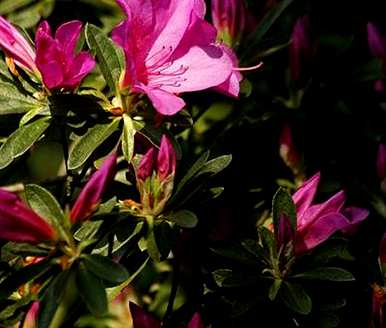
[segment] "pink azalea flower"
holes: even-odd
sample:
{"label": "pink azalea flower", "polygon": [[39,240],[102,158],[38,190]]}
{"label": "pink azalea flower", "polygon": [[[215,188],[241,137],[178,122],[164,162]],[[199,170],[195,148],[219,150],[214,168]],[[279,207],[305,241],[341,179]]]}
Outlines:
{"label": "pink azalea flower", "polygon": [[289,46],[290,54],[290,68],[291,76],[294,81],[298,81],[302,77],[302,73],[309,64],[312,56],[312,45],[310,35],[310,25],[309,18],[305,16],[298,19],[295,24],[292,34],[290,48]]}
{"label": "pink azalea flower", "polygon": [[116,165],[117,155],[113,154],[106,159],[100,169],[93,174],[90,179],[84,187],[80,193],[75,203],[72,208],[70,215],[71,221],[74,223],[86,219],[96,208],[99,204],[103,193],[105,190],[112,182],[116,173]]}
{"label": "pink azalea flower", "polygon": [[44,20],[38,27],[35,38],[36,48],[36,64],[42,75],[43,81],[46,87],[51,90],[63,88],[68,89],[75,89],[86,75],[91,72],[95,65],[95,62],[90,53],[83,51],[75,54],[76,45],[82,29],[82,23],[79,21],[72,21],[65,23],[59,27],[53,37],[49,24]]}
{"label": "pink azalea flower", "polygon": [[35,244],[45,241],[56,240],[56,234],[53,228],[42,218],[31,209],[16,195],[7,191],[0,189],[0,238],[3,239],[15,242],[23,242]]}
{"label": "pink azalea flower", "polygon": [[204,20],[205,10],[204,0],[116,0],[127,15],[127,19],[113,30],[112,39],[124,49],[126,57],[126,69],[125,76],[121,84],[121,88],[130,87],[133,93],[146,93],[157,111],[164,115],[173,115],[184,107],[185,103],[178,95],[182,93],[203,90],[222,84],[229,78],[233,71],[233,64],[226,51],[220,46],[215,45],[216,35],[216,29]]}
{"label": "pink azalea flower", "polygon": [[369,212],[365,209],[354,207],[344,208],[345,196],[343,190],[337,193],[324,203],[318,204],[312,204],[320,181],[320,173],[317,173],[303,184],[292,197],[296,206],[297,216],[297,230],[295,238],[295,253],[300,254],[310,250],[326,240],[333,234],[338,231],[346,231],[350,230],[357,225],[367,217]]}
{"label": "pink azalea flower", "polygon": [[16,65],[34,74],[39,75],[39,72],[36,66],[35,61],[36,56],[34,50],[30,44],[16,28],[6,20],[0,16],[0,48],[5,52],[6,56],[12,58]]}

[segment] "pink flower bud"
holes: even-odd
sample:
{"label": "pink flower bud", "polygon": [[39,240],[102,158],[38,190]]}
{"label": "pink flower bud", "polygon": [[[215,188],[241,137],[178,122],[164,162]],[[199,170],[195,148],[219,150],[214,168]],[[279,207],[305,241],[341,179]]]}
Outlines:
{"label": "pink flower bud", "polygon": [[305,69],[309,66],[313,51],[312,46],[310,35],[310,25],[309,18],[306,16],[299,18],[295,24],[292,34],[290,48],[290,66],[291,76],[294,81],[300,80]]}
{"label": "pink flower bud", "polygon": [[382,60],[386,59],[386,38],[384,37],[373,23],[369,22],[367,25],[367,32],[368,44],[370,51],[373,56]]}
{"label": "pink flower bud", "polygon": [[155,164],[155,148],[151,147],[141,159],[140,163],[136,171],[136,175],[138,180],[144,181],[149,177],[153,176],[152,175]]}
{"label": "pink flower bud", "polygon": [[104,162],[100,169],[93,174],[90,179],[80,193],[75,203],[72,208],[70,215],[71,221],[74,223],[78,221],[86,219],[96,208],[99,204],[103,193],[108,187],[112,182],[116,173],[116,165],[117,155],[114,153],[107,158]]}
{"label": "pink flower bud", "polygon": [[157,158],[157,169],[158,175],[161,181],[168,177],[169,175],[174,174],[176,167],[176,155],[173,147],[171,143],[168,138],[164,135],[163,134],[161,141],[160,149]]}
{"label": "pink flower bud", "polygon": [[188,325],[187,328],[205,328],[202,318],[199,312],[196,312],[193,316]]}
{"label": "pink flower bud", "polygon": [[161,326],[161,322],[148,313],[140,307],[134,303],[130,302],[129,304],[132,317],[133,321],[133,328],[160,328]]}
{"label": "pink flower bud", "polygon": [[38,301],[36,301],[32,303],[32,305],[28,311],[25,318],[22,328],[37,328],[37,324],[38,314],[40,306],[40,302]]}
{"label": "pink flower bud", "polygon": [[2,17],[0,15],[0,48],[4,51],[6,55],[14,60],[15,64],[24,69],[36,74],[38,70],[35,64],[35,51],[29,43],[23,36],[15,27]]}
{"label": "pink flower bud", "polygon": [[82,23],[79,21],[72,21],[65,23],[58,28],[53,38],[50,27],[45,20],[38,27],[35,38],[36,48],[36,63],[38,68],[42,75],[45,86],[50,90],[63,88],[68,89],[74,89],[79,85],[81,81],[95,66],[95,62],[91,55],[87,51],[82,51],[77,54],[75,52],[76,47],[82,28]]}
{"label": "pink flower bud", "polygon": [[0,238],[3,239],[16,242],[23,242],[35,244],[45,241],[54,240],[56,239],[56,234],[52,227],[48,223],[25,204],[21,200],[17,195],[0,189]]}

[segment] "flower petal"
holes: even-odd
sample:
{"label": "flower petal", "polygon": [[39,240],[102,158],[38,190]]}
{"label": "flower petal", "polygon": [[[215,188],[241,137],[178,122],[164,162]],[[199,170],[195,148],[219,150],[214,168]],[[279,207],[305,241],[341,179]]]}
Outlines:
{"label": "flower petal", "polygon": [[72,20],[74,21],[67,22],[59,26],[55,34],[55,38],[61,45],[65,55],[69,57],[72,57],[76,47],[80,34],[82,30],[82,22],[76,20]]}
{"label": "flower petal", "polygon": [[130,302],[129,305],[131,314],[133,321],[133,328],[161,328],[161,322],[156,319],[151,315],[145,311],[140,307],[134,303]]}
{"label": "flower petal", "polygon": [[78,54],[75,57],[71,62],[71,65],[66,72],[63,83],[61,87],[73,89],[77,87],[83,78],[91,72],[95,66],[96,63],[90,53],[83,51]]}
{"label": "flower petal", "polygon": [[116,165],[117,155],[114,153],[107,158],[102,165],[99,170],[95,172],[80,193],[74,205],[71,210],[70,217],[72,222],[74,223],[78,221],[86,219],[95,209],[97,205],[99,205],[102,195],[105,190],[112,182],[116,173]]}
{"label": "flower petal", "polygon": [[348,234],[350,235],[355,233],[357,229],[359,224],[368,217],[369,213],[370,212],[366,209],[357,207],[346,207],[341,213],[349,220],[350,224],[347,228],[343,229],[342,230],[343,233]]}
{"label": "flower petal", "polygon": [[161,139],[160,149],[158,153],[157,160],[157,169],[158,175],[161,181],[168,177],[170,174],[174,174],[176,167],[176,156],[175,151],[171,143],[167,137],[164,134]]}
{"label": "flower petal", "polygon": [[292,197],[295,204],[298,218],[298,222],[303,217],[304,213],[310,206],[315,196],[320,179],[320,172],[319,172],[313,176],[302,184],[299,188],[293,195]]}
{"label": "flower petal", "polygon": [[193,316],[188,325],[187,328],[205,328],[202,318],[199,312],[196,312]]}

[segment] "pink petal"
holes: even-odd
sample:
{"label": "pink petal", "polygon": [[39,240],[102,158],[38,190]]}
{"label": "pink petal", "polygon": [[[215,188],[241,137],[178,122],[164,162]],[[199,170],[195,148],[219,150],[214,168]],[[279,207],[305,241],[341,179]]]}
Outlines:
{"label": "pink petal", "polygon": [[134,303],[131,302],[129,303],[131,315],[133,320],[133,328],[161,328],[161,323],[151,315],[145,311],[140,307]]}
{"label": "pink petal", "polygon": [[298,232],[296,236],[295,245],[295,252],[299,255],[307,251],[312,249],[326,240],[333,234],[338,231],[347,227],[350,223],[346,218],[346,217],[339,213],[331,213],[333,214],[328,214],[319,218],[309,225],[303,230]]}
{"label": "pink petal", "polygon": [[71,65],[65,73],[64,82],[61,86],[62,87],[68,88],[72,89],[78,86],[82,79],[91,72],[94,68],[96,63],[90,53],[83,51],[77,54],[73,60],[71,60]]}
{"label": "pink petal", "polygon": [[301,229],[321,217],[331,213],[338,213],[343,207],[345,200],[345,195],[343,191],[340,191],[333,196],[325,202],[320,204],[310,206],[304,213],[302,217],[298,218],[298,228]]}
{"label": "pink petal", "polygon": [[313,176],[302,184],[299,188],[293,195],[292,197],[295,204],[298,218],[298,221],[303,217],[304,213],[310,206],[315,196],[320,179],[320,172],[319,172]]}
{"label": "pink petal", "polygon": [[116,173],[116,165],[117,155],[114,153],[107,158],[102,165],[99,170],[94,173],[89,180],[80,193],[76,201],[71,210],[70,217],[73,223],[86,219],[96,208],[99,204],[103,193],[112,182]]}
{"label": "pink petal", "polygon": [[76,47],[82,28],[82,22],[76,20],[67,22],[59,26],[55,34],[55,38],[61,45],[63,50],[66,56],[72,57]]}
{"label": "pink petal", "polygon": [[376,58],[384,59],[386,56],[386,38],[382,35],[378,29],[373,23],[369,22],[367,25],[367,35],[369,48],[373,56],[378,57]]}
{"label": "pink petal", "polygon": [[136,90],[140,90],[146,93],[151,101],[154,107],[160,114],[165,115],[173,115],[181,110],[185,106],[185,102],[180,98],[171,93],[160,89],[152,88],[141,85],[142,86],[137,86]]}
{"label": "pink petal", "polygon": [[138,180],[140,180],[144,181],[149,177],[152,175],[153,170],[155,162],[155,148],[150,148],[146,153],[141,159],[140,163],[136,171],[136,175]]}
{"label": "pink petal", "polygon": [[204,19],[206,11],[206,5],[204,0],[195,0],[194,3],[194,11],[198,17]]}
{"label": "pink petal", "polygon": [[187,328],[205,328],[202,318],[199,312],[196,312],[193,316],[188,325]]}
{"label": "pink petal", "polygon": [[341,213],[347,218],[350,223],[350,225],[346,228],[341,230],[345,234],[351,235],[355,233],[360,223],[368,217],[369,213],[367,209],[355,207],[346,207]]}
{"label": "pink petal", "polygon": [[52,227],[42,218],[23,203],[19,197],[9,192],[0,189],[0,238],[16,242],[25,242],[33,244],[55,239],[55,233]]}

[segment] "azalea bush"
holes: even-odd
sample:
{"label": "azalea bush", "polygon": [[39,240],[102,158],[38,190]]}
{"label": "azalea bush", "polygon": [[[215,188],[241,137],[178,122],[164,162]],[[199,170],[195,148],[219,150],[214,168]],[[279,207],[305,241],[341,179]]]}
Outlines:
{"label": "azalea bush", "polygon": [[376,3],[365,3],[361,6],[333,4],[324,1],[288,0],[247,1],[243,0],[105,0],[101,1],[1,0],[0,9],[0,327],[186,328],[261,327],[385,327],[384,310],[386,299],[386,185],[385,94],[386,32],[381,9]]}

